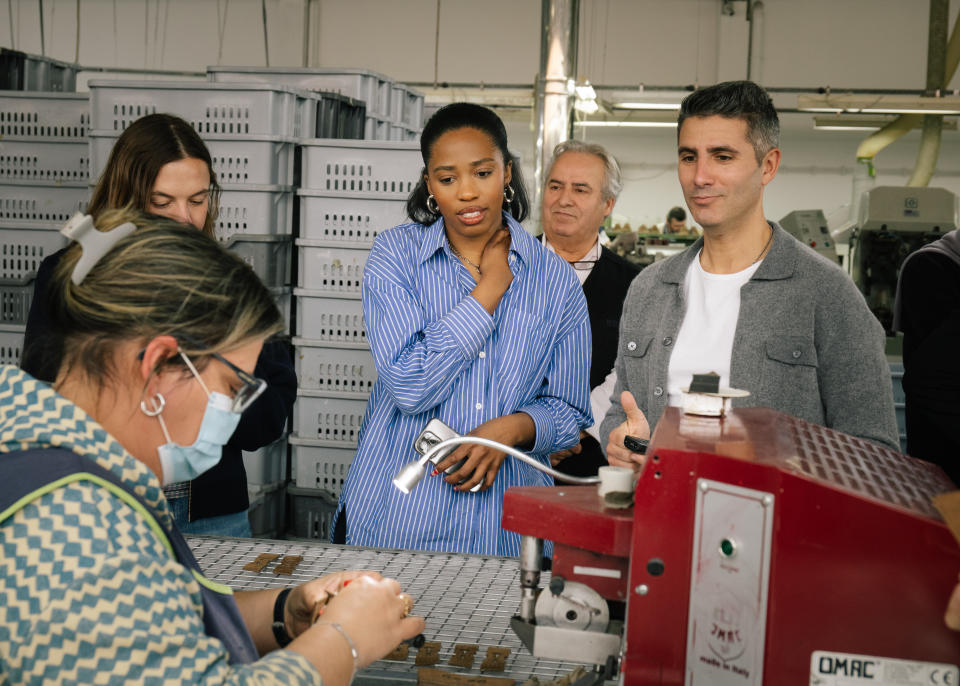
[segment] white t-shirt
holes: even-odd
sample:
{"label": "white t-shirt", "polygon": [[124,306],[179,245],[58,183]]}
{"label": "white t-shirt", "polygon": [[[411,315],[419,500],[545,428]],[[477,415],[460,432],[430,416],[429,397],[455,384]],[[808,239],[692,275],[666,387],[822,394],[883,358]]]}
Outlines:
{"label": "white t-shirt", "polygon": [[740,289],[752,276],[759,266],[760,261],[735,274],[716,274],[705,272],[700,263],[700,252],[686,271],[683,284],[686,306],[684,317],[677,335],[668,370],[668,403],[675,406],[681,403],[681,389],[689,386],[693,375],[714,372],[720,375],[720,387],[728,386],[733,345],[740,304]]}

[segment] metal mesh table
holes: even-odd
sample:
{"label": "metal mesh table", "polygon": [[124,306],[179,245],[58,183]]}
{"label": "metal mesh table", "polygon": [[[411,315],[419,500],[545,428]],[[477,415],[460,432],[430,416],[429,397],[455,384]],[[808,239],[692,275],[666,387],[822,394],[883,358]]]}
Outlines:
{"label": "metal mesh table", "polygon": [[[313,542],[197,537],[186,538],[207,577],[238,590],[295,585],[335,571],[351,569],[369,569],[397,579],[416,600],[415,613],[426,618],[425,638],[441,643],[439,669],[456,673],[478,675],[488,647],[511,648],[504,673],[492,673],[522,682],[534,676],[542,682],[556,679],[571,672],[578,664],[534,658],[510,629],[510,619],[519,609],[519,565],[517,559],[457,554],[414,552],[352,547]],[[415,683],[417,679],[416,652],[412,647],[407,662],[377,661],[358,674],[356,683],[371,682]],[[293,576],[274,575],[274,563],[258,574],[242,568],[262,553],[303,556]],[[480,645],[473,667],[469,670],[447,664],[457,643]],[[543,572],[542,584],[549,584],[549,573]]]}

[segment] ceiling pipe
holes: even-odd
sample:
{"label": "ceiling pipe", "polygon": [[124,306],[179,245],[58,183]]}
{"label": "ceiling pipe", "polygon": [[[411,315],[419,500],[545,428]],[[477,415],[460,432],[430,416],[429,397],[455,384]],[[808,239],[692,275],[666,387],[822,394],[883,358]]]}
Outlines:
{"label": "ceiling pipe", "polygon": [[[875,155],[921,123],[923,115],[913,114],[906,114],[900,116],[889,124],[863,140],[858,148],[856,155],[858,162],[866,165],[871,179],[875,173],[872,162]],[[940,83],[932,88],[929,87],[931,74],[930,69],[931,50],[934,46],[934,38],[932,34],[928,50],[928,88],[921,93],[929,95],[944,87],[952,78],[960,61],[960,14],[957,19],[953,28],[944,61],[942,49],[938,50],[940,54],[941,76]],[[947,5],[947,0],[931,0],[931,19],[930,32],[934,30],[933,15],[934,11],[933,2],[942,2]],[[945,12],[939,26],[941,33],[945,30],[947,17]]]}
{"label": "ceiling pipe", "polygon": [[568,139],[570,135],[573,100],[568,84],[576,75],[579,14],[579,0],[542,0],[541,19],[542,24],[540,66],[536,84],[535,105],[535,158],[534,201],[531,208],[534,225],[538,225],[543,184],[552,152],[556,145]]}
{"label": "ceiling pipe", "polygon": [[[927,74],[926,89],[936,95],[947,83],[945,74],[947,39],[946,31],[949,9],[949,0],[930,0],[930,11]],[[927,186],[935,171],[939,154],[943,124],[943,115],[924,115],[923,129],[920,146],[913,172],[907,183],[910,187]]]}

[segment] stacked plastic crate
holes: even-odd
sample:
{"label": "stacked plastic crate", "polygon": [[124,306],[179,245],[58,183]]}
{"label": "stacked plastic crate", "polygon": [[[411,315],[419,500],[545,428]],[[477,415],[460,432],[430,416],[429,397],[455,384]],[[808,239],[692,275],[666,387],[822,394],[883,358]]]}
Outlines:
{"label": "stacked plastic crate", "polygon": [[19,364],[24,328],[32,298],[37,268],[45,257],[65,246],[67,241],[58,231],[73,213],[84,208],[88,199],[88,96],[79,94],[24,91],[0,91],[0,364]]}
{"label": "stacked plastic crate", "polygon": [[[141,82],[113,81],[91,81],[91,115],[90,152],[93,177],[99,176],[119,135],[134,121],[150,113],[169,113],[182,117],[194,127],[210,150],[214,171],[222,188],[215,230],[216,237],[250,264],[273,293],[289,327],[291,310],[291,285],[295,195],[295,146],[303,135],[312,136],[316,125],[318,99],[315,94],[284,86],[261,84],[214,84],[206,82],[163,81]],[[244,456],[251,501],[251,524],[255,535],[276,535],[282,532],[285,498],[286,436],[273,444]]]}
{"label": "stacked plastic crate", "polygon": [[372,140],[417,141],[423,125],[424,99],[423,94],[385,75],[370,70],[342,68],[314,68],[212,67],[207,68],[208,80],[219,83],[234,82],[249,82],[280,83],[326,93],[335,93],[366,103],[363,135],[356,137]]}
{"label": "stacked plastic crate", "polygon": [[298,537],[326,538],[337,498],[356,450],[358,435],[376,372],[366,337],[361,300],[362,272],[376,234],[405,220],[405,199],[415,184],[422,167],[417,142],[349,141],[318,139],[303,142],[300,199],[300,236],[297,240],[298,277],[295,291],[297,336],[294,340],[299,387],[294,419],[294,434],[290,438],[295,485],[289,489],[292,514],[292,534]]}

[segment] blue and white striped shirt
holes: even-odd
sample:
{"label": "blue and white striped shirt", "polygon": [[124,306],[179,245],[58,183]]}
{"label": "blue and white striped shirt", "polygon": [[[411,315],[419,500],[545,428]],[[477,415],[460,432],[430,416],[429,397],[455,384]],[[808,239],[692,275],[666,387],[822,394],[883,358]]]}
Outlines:
{"label": "blue and white striped shirt", "polygon": [[431,418],[438,418],[463,435],[487,420],[521,411],[531,415],[537,431],[531,454],[549,466],[549,454],[578,443],[580,429],[591,425],[589,382],[591,344],[588,314],[583,292],[572,268],[530,236],[513,218],[505,215],[512,238],[508,262],[515,277],[492,317],[470,293],[477,284],[450,250],[442,218],[430,226],[404,223],[377,236],[363,274],[363,304],[367,334],[378,373],[361,428],[358,451],[347,476],[339,507],[347,506],[347,544],[395,548],[503,555],[519,555],[519,535],[501,530],[503,494],[509,486],[552,485],[552,478],[511,456],[504,460],[491,489],[478,493],[456,491],[440,477],[427,477],[407,496],[391,484],[401,467],[418,457],[412,443]]}

